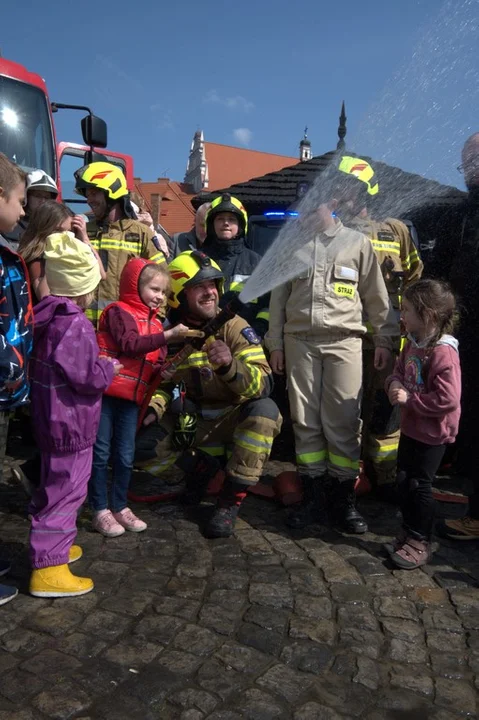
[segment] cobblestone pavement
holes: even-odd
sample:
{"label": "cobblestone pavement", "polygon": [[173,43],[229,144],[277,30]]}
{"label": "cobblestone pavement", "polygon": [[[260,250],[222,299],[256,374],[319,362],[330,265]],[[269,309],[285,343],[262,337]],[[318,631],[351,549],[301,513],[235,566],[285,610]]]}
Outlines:
{"label": "cobblestone pavement", "polygon": [[93,720],[240,720],[348,720],[353,717],[368,720],[448,720],[475,715],[479,685],[479,546],[441,544],[430,567],[412,572],[393,570],[381,554],[381,543],[393,534],[398,521],[393,510],[366,498],[362,504],[373,531],[359,538],[321,529],[293,533],[285,529],[281,507],[253,496],[245,502],[234,539],[206,541],[199,530],[212,506],[204,505],[194,516],[173,505],[142,505],[136,509],[149,525],[146,533],[107,540],[92,532],[88,518],[82,515],[78,539],[85,557],[74,566],[75,573],[93,577],[97,588],[86,597],[58,600],[35,599],[26,594],[29,572],[26,550],[28,531],[23,492],[14,485],[0,487],[2,556],[13,560],[13,570],[7,581],[20,587],[20,596],[0,610],[0,720],[40,720],[44,718]]}

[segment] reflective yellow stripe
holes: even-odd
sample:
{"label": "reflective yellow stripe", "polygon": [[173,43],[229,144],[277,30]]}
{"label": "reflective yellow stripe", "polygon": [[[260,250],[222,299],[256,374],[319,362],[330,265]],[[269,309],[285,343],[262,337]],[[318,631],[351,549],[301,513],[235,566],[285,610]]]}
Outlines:
{"label": "reflective yellow stripe", "polygon": [[252,397],[258,394],[261,386],[262,374],[261,369],[254,365],[248,365],[252,378],[251,382],[247,388],[241,393],[245,397]]}
{"label": "reflective yellow stripe", "polygon": [[398,448],[398,441],[396,443],[379,447],[375,450],[370,452],[371,458],[379,462],[383,462],[389,460],[393,460],[397,456]]}
{"label": "reflective yellow stripe", "polygon": [[256,319],[263,319],[268,321],[269,323],[270,315],[269,311],[265,310],[264,311],[260,311],[256,316]]}
{"label": "reflective yellow stripe", "polygon": [[322,451],[300,454],[296,455],[296,460],[298,464],[305,465],[317,463],[326,460],[328,455],[327,450]]}
{"label": "reflective yellow stripe", "polygon": [[238,360],[242,360],[246,362],[251,359],[252,360],[259,359],[266,360],[263,350],[261,346],[251,346],[234,355]]}
{"label": "reflective yellow stripe", "polygon": [[238,439],[235,444],[240,447],[246,450],[255,454],[269,454],[270,448],[267,449],[258,447],[244,440],[240,440]]}
{"label": "reflective yellow stripe", "polygon": [[98,250],[115,250],[127,252],[132,252],[138,255],[142,249],[142,242],[130,242],[123,240],[117,240],[110,238],[102,238],[101,240],[95,239],[91,240],[91,243],[94,248]]}
{"label": "reflective yellow stripe", "polygon": [[100,316],[101,316],[102,310],[97,308],[87,308],[85,312],[86,317],[90,320],[99,320]]}
{"label": "reflective yellow stripe", "polygon": [[203,352],[195,352],[188,356],[178,367],[178,369],[187,369],[190,367],[201,367],[209,364],[207,353]]}
{"label": "reflective yellow stripe", "polygon": [[407,337],[403,336],[401,337],[400,346],[400,350],[401,352],[404,348],[407,342]]}
{"label": "reflective yellow stripe", "polygon": [[198,449],[211,456],[218,457],[222,457],[225,453],[225,449],[223,445],[219,446],[199,446]]}
{"label": "reflective yellow stripe", "polygon": [[160,263],[166,263],[166,260],[164,255],[161,251],[149,258],[151,262]]}
{"label": "reflective yellow stripe", "polygon": [[166,404],[170,401],[171,397],[172,396],[162,390],[158,390],[153,396],[153,399],[157,399],[160,398],[164,400]]}
{"label": "reflective yellow stripe", "polygon": [[173,453],[169,455],[165,459],[161,461],[155,460],[141,465],[141,469],[145,470],[151,474],[155,475],[160,474],[164,472],[175,463],[176,460],[180,453]]}
{"label": "reflective yellow stripe", "polygon": [[355,470],[359,470],[359,460],[356,461],[351,459],[329,453],[330,462],[338,467],[351,469]]}
{"label": "reflective yellow stripe", "polygon": [[392,242],[384,241],[380,241],[375,239],[371,239],[371,242],[375,251],[383,251],[395,254],[400,255],[400,243],[397,241],[390,241]]}
{"label": "reflective yellow stripe", "polygon": [[252,431],[244,430],[234,432],[234,442],[240,446],[253,452],[258,453],[270,452],[273,441],[271,437],[261,435]]}

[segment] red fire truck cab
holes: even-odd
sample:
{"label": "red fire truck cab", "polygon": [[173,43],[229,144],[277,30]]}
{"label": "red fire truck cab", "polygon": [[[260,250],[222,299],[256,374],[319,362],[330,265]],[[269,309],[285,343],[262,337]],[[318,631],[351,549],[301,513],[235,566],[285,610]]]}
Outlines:
{"label": "red fire truck cab", "polygon": [[[60,190],[60,198],[69,204],[74,203],[76,212],[82,212],[86,206],[80,197],[73,192],[74,181],[73,172],[86,163],[95,160],[106,160],[119,165],[126,174],[129,189],[133,189],[133,162],[131,156],[106,150],[107,144],[107,127],[105,122],[94,115],[88,107],[50,102],[45,81],[37,74],[29,71],[21,65],[0,57],[0,151],[27,171],[38,168],[43,170],[55,180]],[[82,110],[88,114],[81,121],[81,126],[84,145],[62,142],[57,145],[55,132],[54,113],[62,109]]]}

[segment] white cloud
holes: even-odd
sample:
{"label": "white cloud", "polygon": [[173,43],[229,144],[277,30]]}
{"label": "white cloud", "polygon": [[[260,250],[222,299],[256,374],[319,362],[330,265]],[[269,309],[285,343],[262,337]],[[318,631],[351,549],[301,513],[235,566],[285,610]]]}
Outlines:
{"label": "white cloud", "polygon": [[254,109],[254,103],[239,95],[222,98],[215,89],[213,89],[208,91],[202,101],[206,103],[222,105],[229,109],[242,111],[246,113]]}
{"label": "white cloud", "polygon": [[248,147],[251,141],[253,133],[250,129],[246,128],[238,128],[233,131],[233,135],[236,141],[240,144]]}

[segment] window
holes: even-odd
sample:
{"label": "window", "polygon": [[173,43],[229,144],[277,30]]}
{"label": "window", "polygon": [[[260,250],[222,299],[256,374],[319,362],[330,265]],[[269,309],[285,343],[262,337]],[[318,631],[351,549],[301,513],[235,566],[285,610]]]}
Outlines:
{"label": "window", "polygon": [[7,77],[0,76],[0,151],[27,171],[34,169],[41,169],[56,180],[56,175],[53,130],[47,98],[41,89]]}
{"label": "window", "polygon": [[[90,208],[83,197],[75,192],[75,182],[74,173],[85,164],[84,154],[84,150],[77,148],[69,147],[63,153],[60,160],[60,176],[62,191],[62,201],[78,214],[90,212]],[[104,157],[106,161],[116,165],[125,173],[126,169],[123,161],[116,157],[105,155]]]}

